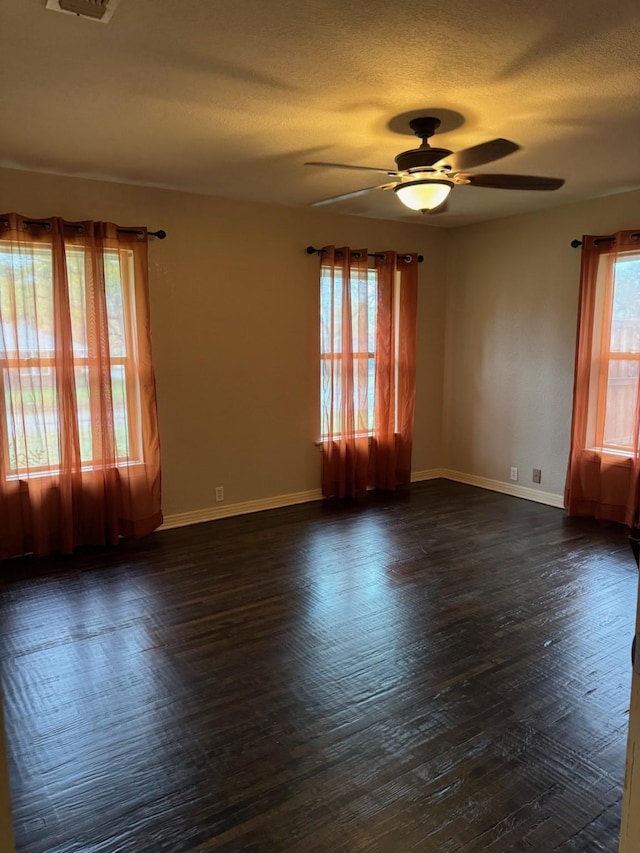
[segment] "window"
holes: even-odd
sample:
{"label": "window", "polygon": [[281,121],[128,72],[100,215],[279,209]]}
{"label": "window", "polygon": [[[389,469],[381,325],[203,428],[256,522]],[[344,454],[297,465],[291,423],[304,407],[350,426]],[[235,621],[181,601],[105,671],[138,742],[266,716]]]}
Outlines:
{"label": "window", "polygon": [[[6,466],[5,471],[9,478],[40,476],[57,471],[61,465],[60,394],[56,372],[56,323],[60,322],[53,284],[53,254],[51,246],[44,244],[27,245],[24,252],[0,240],[0,415],[3,419]],[[136,363],[135,306],[133,291],[133,251],[123,247],[105,251],[104,261],[110,381],[117,464],[128,464],[141,459],[140,406]],[[90,267],[84,248],[71,242],[65,245],[77,425],[81,465],[89,471],[97,465],[94,444],[98,427],[103,417],[95,383],[90,381],[90,373],[101,369],[100,346],[96,331],[87,319],[94,313],[87,310],[90,295],[86,286],[86,269]]]}
{"label": "window", "polygon": [[[375,367],[375,349],[377,310],[377,291],[378,277],[375,269],[369,269],[366,284],[354,277],[350,282],[351,326],[354,365],[353,376],[354,417],[357,435],[372,435],[374,420]],[[341,370],[343,338],[342,322],[343,316],[342,300],[344,283],[338,270],[333,277],[324,268],[321,273],[320,302],[321,349],[320,358],[321,380],[321,438],[326,439],[330,433],[330,423],[332,413],[334,434],[343,430],[341,420],[343,408],[340,404],[342,389],[342,375]],[[336,292],[331,294],[332,281]]]}
{"label": "window", "polygon": [[583,236],[582,247],[570,454],[565,491],[565,504],[570,515],[582,515],[637,526],[640,521],[640,230],[624,230],[608,236]]}
{"label": "window", "polygon": [[392,489],[410,482],[415,392],[415,372],[418,260],[416,255],[399,255],[394,251],[369,252],[363,248],[327,246],[320,250],[320,342],[322,489],[324,497],[353,497],[370,487]]}
{"label": "window", "polygon": [[592,449],[628,456],[637,450],[636,429],[640,382],[640,253],[630,252],[626,254],[602,254],[599,259],[592,346],[592,364],[588,416],[588,444]]}

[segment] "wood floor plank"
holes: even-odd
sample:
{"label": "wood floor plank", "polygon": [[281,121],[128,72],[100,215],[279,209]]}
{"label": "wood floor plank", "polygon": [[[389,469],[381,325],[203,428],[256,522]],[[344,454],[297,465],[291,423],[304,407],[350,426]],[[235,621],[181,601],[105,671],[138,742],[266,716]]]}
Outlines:
{"label": "wood floor plank", "polygon": [[13,560],[0,565],[1,661],[17,853],[138,853],[416,851],[423,853],[617,851],[630,691],[629,647],[634,627],[637,574],[623,527],[568,517],[556,509],[450,482],[433,480],[392,495],[373,493],[360,502],[308,504],[171,530],[110,550],[85,549],[73,558]]}

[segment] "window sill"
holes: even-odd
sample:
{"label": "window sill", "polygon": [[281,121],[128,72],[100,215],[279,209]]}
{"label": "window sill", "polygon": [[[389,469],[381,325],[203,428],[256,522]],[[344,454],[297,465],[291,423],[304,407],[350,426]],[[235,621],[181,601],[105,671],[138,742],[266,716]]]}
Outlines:
{"label": "window sill", "polygon": [[[35,480],[40,480],[58,477],[63,473],[60,469],[49,469],[44,471],[17,473],[8,474],[5,478],[5,482],[15,482]],[[84,474],[105,470],[116,470],[126,468],[142,467],[145,464],[140,460],[133,460],[129,461],[121,461],[111,465],[103,465],[83,466],[79,469],[79,473]]]}
{"label": "window sill", "polygon": [[632,450],[615,450],[610,448],[592,447],[587,447],[584,451],[601,456],[610,456],[620,460],[622,459],[631,460],[639,456]]}
{"label": "window sill", "polygon": [[[322,449],[324,445],[334,442],[340,441],[346,437],[339,435],[332,438],[322,438],[315,441],[315,446]],[[359,439],[368,438],[370,446],[374,441],[374,437],[373,433],[361,433],[353,436],[353,439]]]}

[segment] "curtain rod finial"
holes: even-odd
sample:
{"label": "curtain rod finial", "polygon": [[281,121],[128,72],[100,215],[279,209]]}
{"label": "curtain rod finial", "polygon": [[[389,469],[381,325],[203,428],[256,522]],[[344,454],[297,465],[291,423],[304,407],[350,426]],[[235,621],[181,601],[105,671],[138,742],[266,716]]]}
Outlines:
{"label": "curtain rod finial", "polygon": [[571,241],[571,247],[576,248],[582,245],[582,241],[575,239]]}

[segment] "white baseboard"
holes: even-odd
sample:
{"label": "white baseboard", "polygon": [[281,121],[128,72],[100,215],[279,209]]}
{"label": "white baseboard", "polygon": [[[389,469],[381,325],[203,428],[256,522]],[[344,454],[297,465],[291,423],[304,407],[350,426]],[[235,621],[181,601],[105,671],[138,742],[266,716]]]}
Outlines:
{"label": "white baseboard", "polygon": [[323,499],[321,489],[316,489],[303,492],[281,495],[273,497],[232,504],[225,504],[182,513],[165,516],[163,524],[157,530],[165,530],[210,521],[218,519],[314,501]]}
{"label": "white baseboard", "polygon": [[413,471],[411,474],[411,483],[446,477],[445,469],[441,468],[436,468],[420,471]]}
{"label": "white baseboard", "polygon": [[444,468],[441,477],[458,482],[513,496],[559,508],[564,508],[564,496],[514,484],[454,471]]}
{"label": "white baseboard", "polygon": [[[164,522],[157,530],[165,530],[239,515],[315,501],[322,500],[322,493],[320,489],[313,490],[232,504],[226,504],[165,516]],[[435,468],[412,472],[411,483],[443,478],[560,508],[564,507],[563,496],[504,482],[462,473],[443,468]]]}

